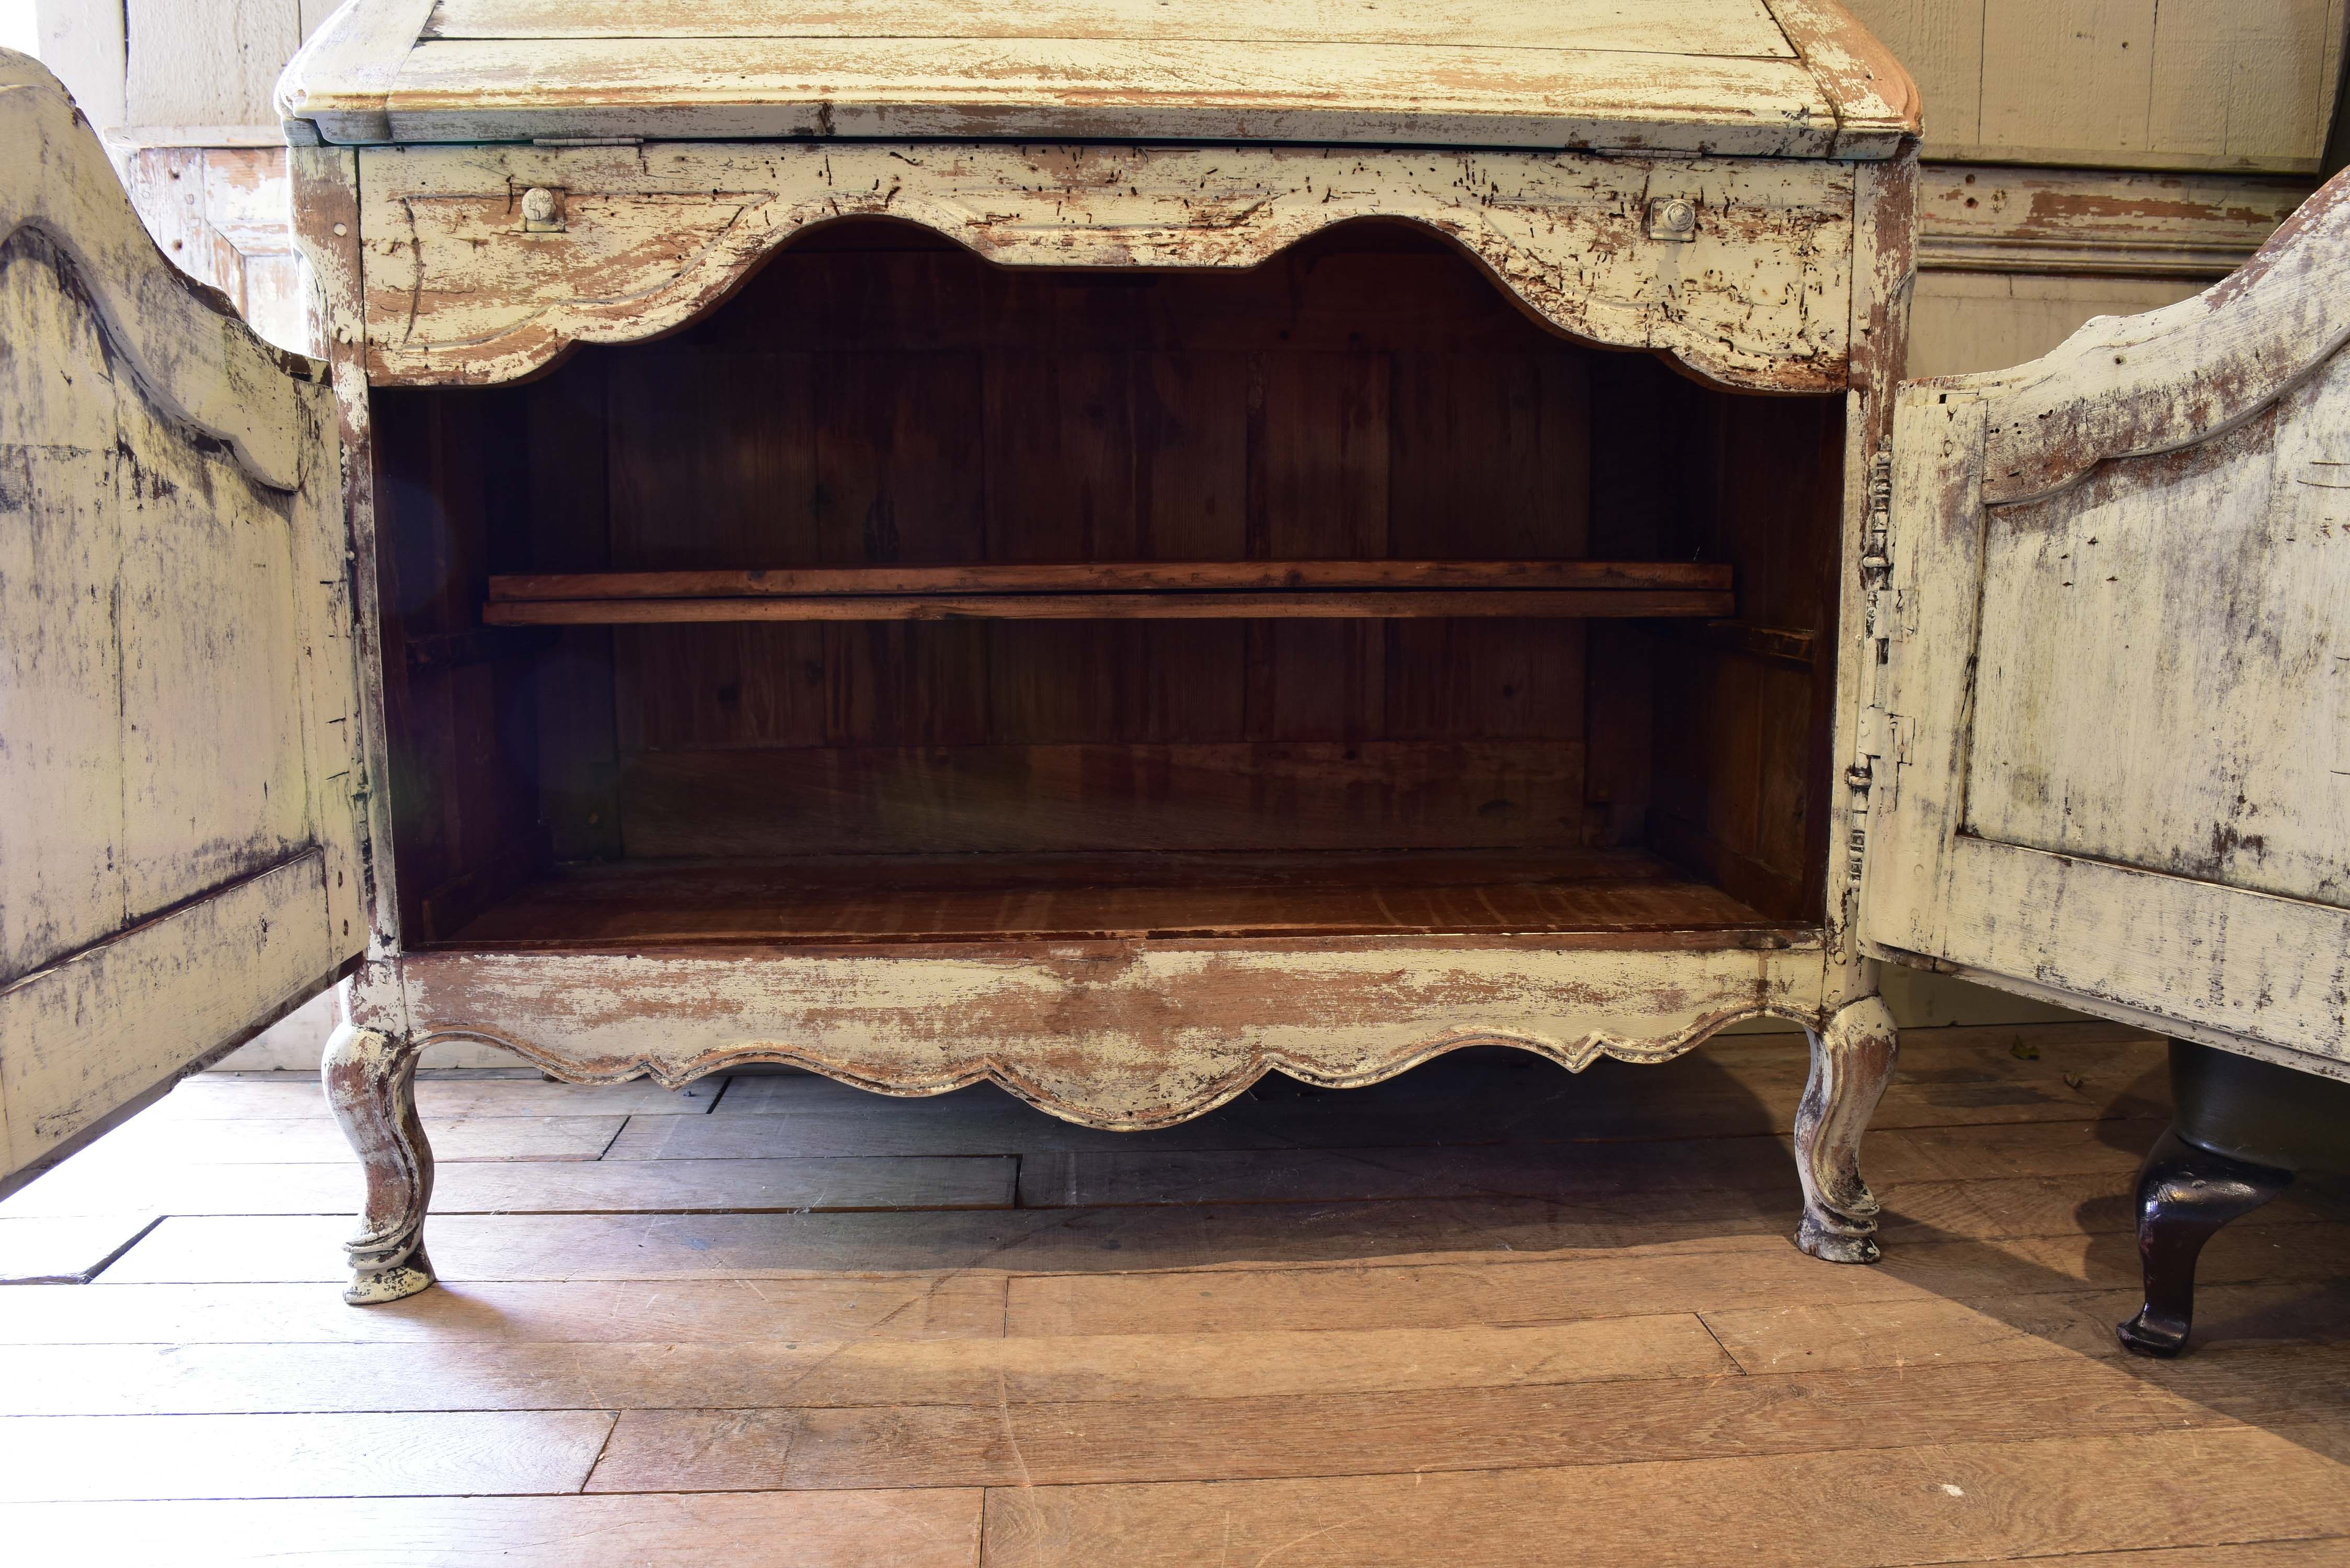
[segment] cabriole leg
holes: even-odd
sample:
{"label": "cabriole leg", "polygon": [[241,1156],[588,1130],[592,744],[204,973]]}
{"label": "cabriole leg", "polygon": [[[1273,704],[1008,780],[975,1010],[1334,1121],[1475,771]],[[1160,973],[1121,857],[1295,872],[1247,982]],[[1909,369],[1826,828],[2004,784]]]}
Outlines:
{"label": "cabriole leg", "polygon": [[1860,1175],[1857,1151],[1867,1124],[1894,1074],[1898,1054],[1898,1033],[1890,1012],[1879,996],[1870,995],[1850,1002],[1830,1018],[1825,1030],[1808,1033],[1812,1054],[1811,1075],[1795,1119],[1794,1145],[1805,1210],[1794,1241],[1803,1251],[1832,1262],[1869,1263],[1880,1256],[1874,1238],[1879,1204]]}
{"label": "cabriole leg", "polygon": [[345,1245],[354,1277],[343,1295],[351,1304],[379,1304],[412,1295],[432,1283],[433,1274],[421,1237],[432,1184],[432,1154],[414,1107],[413,1083],[418,1049],[411,1041],[340,1023],[326,1045],[321,1075],[329,1106],[364,1167],[367,1189],[359,1233]]}
{"label": "cabriole leg", "polygon": [[2149,1355],[2173,1357],[2181,1351],[2191,1329],[2196,1266],[2203,1247],[2225,1224],[2269,1202],[2293,1181],[2290,1171],[2256,1165],[2192,1145],[2167,1127],[2142,1164],[2137,1190],[2137,1232],[2146,1297],[2139,1313],[2116,1328],[2120,1340],[2129,1350]]}

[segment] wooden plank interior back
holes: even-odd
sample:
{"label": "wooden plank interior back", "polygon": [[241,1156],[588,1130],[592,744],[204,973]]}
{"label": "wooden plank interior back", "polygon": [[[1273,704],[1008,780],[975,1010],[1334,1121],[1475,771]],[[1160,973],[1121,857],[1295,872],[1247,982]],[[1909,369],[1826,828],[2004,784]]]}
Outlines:
{"label": "wooden plank interior back", "polygon": [[1727,617],[1735,607],[1729,593],[1683,590],[1575,589],[1409,591],[1069,593],[783,595],[665,598],[638,597],[490,601],[482,611],[485,625],[639,625],[672,623],[1192,619],[1222,620],[1508,618],[1520,620],[1601,617]]}
{"label": "wooden plank interior back", "polygon": [[[783,252],[724,308],[660,343],[581,351],[541,380],[512,388],[384,392],[387,514],[404,531],[388,595],[417,637],[534,622],[574,626],[560,644],[484,643],[484,662],[411,674],[394,698],[435,769],[393,788],[420,824],[417,941],[441,944],[553,859],[1128,850],[1563,849],[1652,842],[1729,888],[1729,906],[1790,922],[1814,902],[1814,713],[1826,688],[1811,655],[1830,599],[1841,421],[1834,400],[1750,400],[1690,384],[1654,361],[1596,354],[1540,328],[1457,252],[1410,230],[1367,223],[1332,232],[1249,272],[1063,272],[993,267],[930,234],[865,222],[834,226]],[[1711,618],[1700,639],[1666,659],[1644,632],[1614,640],[1604,673],[1586,657],[1607,614]],[[1680,782],[1652,823],[1648,774],[1659,758]],[[1593,748],[1607,748],[1607,780],[1586,778]]]}
{"label": "wooden plank interior back", "polygon": [[1374,588],[1563,589],[1674,588],[1727,593],[1731,572],[1722,564],[1700,562],[1616,562],[1576,560],[1343,560],[1157,562],[1103,559],[1015,565],[916,566],[755,570],[515,575],[489,577],[491,602],[608,598],[735,597],[834,594],[927,594],[1191,591]]}

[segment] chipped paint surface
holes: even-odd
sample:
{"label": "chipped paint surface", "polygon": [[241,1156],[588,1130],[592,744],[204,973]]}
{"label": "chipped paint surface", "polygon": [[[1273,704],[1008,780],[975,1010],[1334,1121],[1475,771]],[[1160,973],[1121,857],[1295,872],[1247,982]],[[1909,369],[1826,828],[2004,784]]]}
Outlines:
{"label": "chipped paint surface", "polygon": [[[672,329],[721,300],[767,254],[809,226],[849,215],[885,215],[927,225],[1002,265],[1096,267],[1244,267],[1344,219],[1374,216],[1416,221],[1460,244],[1532,311],[1561,332],[1614,347],[1658,348],[1724,385],[1779,391],[1832,391],[1846,384],[1855,171],[1841,163],[1550,155],[941,145],[762,148],[666,144],[635,148],[406,148],[361,152],[369,374],[384,385],[510,380],[543,367],[571,342],[628,342]],[[1661,193],[1694,201],[1698,233],[1687,243],[1649,238],[1647,202]],[[525,233],[519,195],[534,186],[563,192],[565,233]]]}
{"label": "chipped paint surface", "polygon": [[1336,8],[1302,0],[1214,0],[1176,6],[1151,0],[1039,0],[979,8],[905,1],[827,12],[801,6],[571,5],[494,0],[357,0],[316,33],[278,84],[277,104],[293,135],[343,144],[616,137],[668,140],[852,138],[1166,141],[1701,151],[1747,156],[1888,157],[1918,129],[1916,92],[1898,63],[1834,0],[1679,0],[1627,6],[1607,0],[1400,0]]}
{"label": "chipped paint surface", "polygon": [[345,720],[356,697],[332,400],[310,365],[267,347],[165,261],[140,223],[102,149],[54,78],[25,56],[0,52],[0,1180],[58,1156],[182,1069],[238,1042],[329,981],[362,941]]}
{"label": "chipped paint surface", "polygon": [[1921,262],[1932,270],[2137,276],[2220,277],[2244,263],[2313,194],[2314,180],[2256,175],[2018,168],[1928,162],[1920,171]]}
{"label": "chipped paint surface", "polygon": [[1893,640],[1887,710],[1900,790],[1892,809],[1874,811],[1862,918],[1875,950],[1920,957],[2047,998],[2216,1044],[2350,1061],[2350,184],[2337,179],[2301,211],[2242,272],[2195,298],[2136,317],[2095,320],[2045,358],[2008,372],[1918,383],[1904,390],[1895,436]]}
{"label": "chipped paint surface", "polygon": [[989,1079],[1061,1117],[1110,1129],[1162,1127],[1214,1108],[1271,1069],[1333,1087],[1375,1083],[1451,1049],[1479,1044],[1516,1044],[1578,1070],[1603,1054],[1638,1063],[1668,1060],[1731,1021],[1768,1013],[1811,1025],[1820,1023],[1821,952],[1814,946],[1705,947],[1690,939],[1642,948],[1542,940],[1362,940],[1211,942],[1091,942],[797,953],[750,949],[737,954],[415,954],[370,971],[353,1004],[361,1026],[404,1012],[421,1040],[463,1036],[506,1045],[567,1080],[608,1081],[649,1075],[671,1085],[751,1061],[787,1061],[882,1093],[927,1096]]}

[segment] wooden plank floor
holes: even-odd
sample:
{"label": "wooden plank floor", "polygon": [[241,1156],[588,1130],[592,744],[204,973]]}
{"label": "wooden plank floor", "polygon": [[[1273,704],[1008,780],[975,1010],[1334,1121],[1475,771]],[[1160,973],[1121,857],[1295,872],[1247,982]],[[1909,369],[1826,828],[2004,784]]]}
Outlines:
{"label": "wooden plank floor", "polygon": [[1323,1092],[1274,1078],[1212,1116],[1158,1134],[1106,1135],[1053,1121],[991,1088],[905,1103],[780,1074],[665,1090],[557,1086],[527,1073],[434,1076],[419,1096],[443,1161],[429,1240],[445,1284],[392,1307],[348,1309],[335,1293],[357,1180],[311,1082],[294,1075],[205,1075],[0,1208],[0,1273],[40,1282],[0,1288],[0,1534],[13,1561],[507,1564],[1305,1565],[1921,1564],[2022,1560],[2126,1568],[2350,1564],[2350,1195],[2313,1182],[2223,1233],[2206,1254],[2197,1350],[2171,1365],[2124,1357],[2110,1328],[2135,1305],[2129,1193],[2137,1160],[2168,1117],[2160,1044],[2112,1027],[1913,1031],[1866,1159],[1889,1211],[1881,1267],[1835,1268],[1792,1250],[1798,1195],[1784,1137],[1805,1073],[1800,1036],[1736,1036],[1659,1069],[1603,1062],[1578,1078],[1520,1053],[1467,1052],[1367,1091]]}

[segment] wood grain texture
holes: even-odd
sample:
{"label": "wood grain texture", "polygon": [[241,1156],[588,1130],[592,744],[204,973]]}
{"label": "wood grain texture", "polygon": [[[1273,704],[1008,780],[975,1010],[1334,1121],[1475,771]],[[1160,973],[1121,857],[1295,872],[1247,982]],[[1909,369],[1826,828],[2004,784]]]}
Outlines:
{"label": "wood grain texture", "polygon": [[[1862,1455],[1795,1455],[1729,1460],[1700,1468],[1632,1464],[1555,1470],[1205,1485],[992,1490],[985,1549],[991,1563],[1035,1565],[1091,1562],[1106,1552],[1135,1565],[1191,1563],[1204,1540],[1290,1564],[1362,1568],[1432,1561],[1520,1568],[1609,1560],[1677,1565],[1718,1563],[1724,1540],[1762,1555],[1794,1557],[1833,1567],[2008,1558],[2101,1544],[2166,1545],[2183,1537],[2222,1544],[2251,1539],[2339,1534],[2340,1462],[2295,1441],[2298,1432],[2230,1431],[2048,1439],[2030,1445],[1934,1445]],[[2276,1487],[2211,1508],[2177,1488],[2180,1473],[2244,1473],[2256,1466]],[[2048,1506],[2033,1479],[2061,1466],[2100,1477],[2096,1494]],[[1861,1486],[1879,1503],[1865,1512],[1823,1514],[1814,1499],[1841,1481]],[[1695,1483],[1700,1496],[1662,1507],[1659,1501]],[[1551,1528],[1531,1538],[1520,1521],[1541,1516]]]}
{"label": "wood grain texture", "polygon": [[[1527,154],[1240,152],[1072,148],[1032,152],[978,145],[937,150],[917,163],[861,145],[761,150],[684,144],[645,159],[608,149],[390,149],[365,152],[369,368],[381,384],[486,383],[529,374],[573,342],[628,341],[669,331],[730,293],[757,263],[808,226],[847,215],[884,215],[920,223],[1007,266],[1248,267],[1334,223],[1365,215],[1412,221],[1460,245],[1555,330],[1591,341],[1660,349],[1723,384],[1786,391],[1840,388],[1846,348],[1843,313],[1820,307],[1847,294],[1851,173],[1839,164],[1635,158],[1602,161]],[[1698,232],[1685,243],[1648,237],[1645,193],[1669,187],[1698,204]],[[566,232],[527,235],[518,229],[510,192],[529,185],[566,191]]]}
{"label": "wood grain texture", "polygon": [[608,1404],[634,1409],[708,1407],[715,1400],[740,1399],[747,1408],[854,1409],[877,1407],[1248,1397],[1490,1386],[1565,1387],[1591,1383],[1725,1375],[1734,1366],[1696,1317],[1683,1314],[1512,1329],[1216,1336],[1138,1336],[713,1344],[409,1345],[39,1347],[0,1351],[0,1416],[327,1413],[370,1409],[387,1386],[415,1389],[402,1403],[419,1410],[554,1410]]}
{"label": "wood grain texture", "polygon": [[[1472,1053],[1346,1095],[1271,1076],[1222,1113],[1161,1134],[1086,1135],[985,1090],[893,1106],[814,1075],[735,1078],[708,1116],[645,1116],[674,1135],[746,1127],[785,1160],[876,1127],[1061,1168],[1088,1207],[976,1212],[657,1214],[680,1167],[747,1157],[674,1143],[601,1165],[600,1213],[445,1215],[433,1230],[443,1288],[359,1314],[305,1279],[330,1278],[338,1218],[168,1218],[92,1285],[0,1289],[0,1442],[28,1429],[72,1462],[110,1426],[119,1475],[193,1475],[216,1501],[1,1504],[0,1525],[37,1554],[153,1555],[182,1531],[198,1563],[305,1552],[386,1563],[485,1554],[569,1564],[583,1550],[671,1562],[972,1562],[983,1484],[994,1557],[1027,1551],[1046,1562],[1254,1560],[1536,1563],[1569,1532],[1577,1561],[1822,1560],[1856,1564],[2029,1560],[2301,1568],[2338,1556],[2350,1244],[2337,1190],[2313,1185],[2299,1216],[2220,1235],[2206,1259],[2205,1345],[2159,1366],[2122,1355],[2108,1328],[2133,1284],[2127,1173],[2165,1116],[2158,1043],[2107,1024],[1911,1032],[1904,1132],[1873,1141],[1870,1172],[1898,1244],[1878,1269],[1823,1269],[1785,1244],[1796,1199],[1779,1143],[1804,1083],[1799,1036],[1719,1035],[1665,1074],[1604,1061],[1575,1078],[1519,1052]],[[498,1091],[519,1126],[594,1092],[525,1077],[426,1078],[424,1091]],[[286,1497],[317,1487],[576,1485],[598,1443],[588,1496]],[[219,1074],[182,1090],[197,1108],[284,1098],[286,1085]],[[1863,1524],[1814,1502],[1838,1477],[1867,1489]],[[178,1115],[173,1137],[213,1124],[224,1146],[264,1116]],[[2046,1093],[2064,1120],[2002,1125],[2007,1100]],[[1493,1192],[1412,1198],[1412,1181],[1492,1179]],[[1546,1199],[1499,1196],[1545,1170],[1561,1187]],[[194,1441],[198,1461],[148,1459]]]}
{"label": "wood grain texture", "polygon": [[[2314,1427],[2341,1418],[2340,1352],[2305,1349],[2247,1354],[2162,1385],[2138,1380],[2116,1364],[2080,1360],[2034,1370],[2034,1387],[2014,1391],[2015,1368],[1989,1364],[1773,1376],[1605,1381],[1573,1386],[1228,1399],[910,1407],[884,1413],[859,1409],[623,1410],[587,1490],[673,1490],[690,1467],[713,1490],[910,1483],[918,1479],[1035,1490],[1126,1483],[1400,1475],[1406,1452],[1429,1472],[1581,1470],[1604,1475],[1646,1462],[1743,1461],[1828,1450],[1850,1466],[1906,1448],[1973,1443],[2021,1447],[2035,1439],[2147,1437],[2169,1428],[2242,1429],[2302,1410]],[[2304,1482],[2340,1466],[2314,1454]]]}
{"label": "wood grain texture", "polygon": [[977,1568],[982,1501],[979,1490],[902,1490],[864,1493],[682,1494],[593,1498],[449,1496],[411,1499],[347,1499],[0,1505],[0,1521],[26,1550],[51,1558],[99,1548],[146,1561],[166,1554],[192,1568],[243,1568],[256,1549],[287,1556],[312,1555],[367,1568],[405,1568],[419,1562],[460,1563],[486,1556],[518,1568],[573,1568],[587,1541],[613,1562],[660,1562],[679,1568],[857,1568],[881,1560],[899,1568]]}
{"label": "wood grain texture", "polygon": [[[672,1169],[664,1162],[656,1179],[591,1160],[566,1162],[559,1171],[517,1161],[471,1161],[463,1170],[436,1168],[432,1204],[436,1213],[687,1212],[811,1212],[1009,1208],[1014,1203],[1015,1162],[1009,1158],[837,1158],[698,1161]],[[360,1190],[356,1172],[346,1159],[329,1164],[215,1165],[194,1170],[176,1191],[160,1192],[150,1173],[104,1173],[77,1179],[78,1172],[41,1182],[9,1201],[9,1217],[114,1216],[158,1201],[182,1214],[327,1214],[355,1207]]]}
{"label": "wood grain texture", "polygon": [[31,1417],[0,1420],[0,1498],[11,1502],[263,1496],[330,1497],[529,1494],[578,1490],[612,1428],[608,1411],[574,1410],[534,1412],[480,1411],[215,1417]]}

